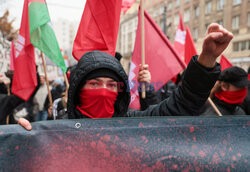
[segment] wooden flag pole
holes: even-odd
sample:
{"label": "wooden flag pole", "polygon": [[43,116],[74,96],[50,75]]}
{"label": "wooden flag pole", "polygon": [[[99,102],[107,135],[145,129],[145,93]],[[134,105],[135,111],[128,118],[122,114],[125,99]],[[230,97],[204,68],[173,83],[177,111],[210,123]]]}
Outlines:
{"label": "wooden flag pole", "polygon": [[217,114],[219,116],[223,116],[221,112],[219,110],[209,96],[208,101]]}
{"label": "wooden flag pole", "polygon": [[52,97],[49,87],[49,83],[47,75],[46,65],[44,57],[44,55],[41,51],[41,55],[44,71],[45,77],[48,93],[49,103],[52,108],[53,103],[52,98]]}
{"label": "wooden flag pole", "polygon": [[[140,17],[141,33],[141,65],[144,66],[145,64],[145,31],[144,16],[144,0],[141,0],[140,3]],[[146,98],[146,94],[145,87],[146,89],[145,83],[142,83],[141,88],[141,92],[143,100],[144,99]]]}

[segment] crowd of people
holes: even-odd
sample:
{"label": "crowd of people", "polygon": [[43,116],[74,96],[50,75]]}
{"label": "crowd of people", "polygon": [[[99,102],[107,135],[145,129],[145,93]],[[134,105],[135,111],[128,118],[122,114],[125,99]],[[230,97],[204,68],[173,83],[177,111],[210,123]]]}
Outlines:
{"label": "crowd of people", "polygon": [[151,77],[148,65],[141,66],[137,77],[138,83],[146,83],[146,98],[140,97],[141,111],[137,110],[129,109],[130,97],[130,90],[128,82],[128,78],[120,62],[121,55],[117,53],[115,58],[109,54],[96,50],[84,54],[76,66],[70,67],[67,73],[69,77],[69,89],[67,89],[64,82],[58,78],[51,84],[51,88],[53,107],[49,103],[44,77],[37,73],[38,83],[37,87],[28,101],[24,101],[16,96],[11,94],[11,75],[8,80],[0,74],[0,124],[12,123],[18,123],[28,130],[32,129],[31,122],[46,120],[67,119],[94,118],[129,117],[158,116],[213,116],[217,115],[215,111],[207,101],[210,96],[216,106],[223,115],[250,115],[249,88],[248,74],[241,68],[234,66],[227,69],[221,72],[220,67],[216,60],[227,47],[233,37],[231,33],[218,24],[211,24],[208,28],[206,35],[203,42],[202,54],[193,56],[187,68],[177,80],[169,82],[156,92],[150,84]]}

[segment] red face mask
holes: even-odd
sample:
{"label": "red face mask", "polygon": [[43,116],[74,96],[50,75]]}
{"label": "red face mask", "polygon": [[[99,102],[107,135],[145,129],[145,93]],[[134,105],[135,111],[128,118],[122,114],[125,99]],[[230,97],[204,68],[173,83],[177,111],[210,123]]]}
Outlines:
{"label": "red face mask", "polygon": [[118,93],[109,90],[104,88],[100,89],[82,89],[81,88],[79,97],[80,99],[80,103],[77,107],[77,108],[82,114],[91,118],[110,118],[113,116],[114,112],[114,105],[118,95]]}
{"label": "red face mask", "polygon": [[242,104],[247,95],[247,88],[243,88],[245,89],[242,89],[238,91],[223,91],[216,93],[215,94],[215,95],[218,99],[223,101],[229,104]]}

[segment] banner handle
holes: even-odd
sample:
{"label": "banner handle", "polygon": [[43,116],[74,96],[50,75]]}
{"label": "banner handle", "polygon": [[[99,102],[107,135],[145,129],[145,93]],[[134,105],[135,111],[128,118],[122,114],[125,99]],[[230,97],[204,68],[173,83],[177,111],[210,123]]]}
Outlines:
{"label": "banner handle", "polygon": [[[144,66],[145,64],[145,31],[144,16],[144,0],[141,0],[140,3],[140,17],[141,33],[141,65]],[[146,87],[145,83],[142,83],[141,85],[141,89],[142,99],[145,99],[146,97]]]}
{"label": "banner handle", "polygon": [[[43,66],[45,77],[47,87],[48,93],[49,103],[52,108],[53,105],[52,97],[49,87],[49,83],[47,75],[46,63],[45,62],[44,55],[41,51],[41,55]],[[50,115],[49,113],[49,117],[52,117]]]}
{"label": "banner handle", "polygon": [[223,116],[221,112],[219,110],[209,96],[208,101],[217,114],[219,116]]}

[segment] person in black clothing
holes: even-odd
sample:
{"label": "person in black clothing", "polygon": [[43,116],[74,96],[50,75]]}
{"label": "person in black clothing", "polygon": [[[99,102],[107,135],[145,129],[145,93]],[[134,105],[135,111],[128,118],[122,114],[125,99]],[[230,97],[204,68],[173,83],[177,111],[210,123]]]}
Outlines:
{"label": "person in black clothing", "polygon": [[[220,73],[220,65],[216,61],[217,57],[224,51],[233,37],[233,35],[221,26],[217,24],[211,24],[208,28],[207,34],[204,40],[202,53],[198,56],[194,56],[188,66],[181,84],[173,93],[169,98],[156,105],[150,107],[144,111],[128,111],[128,107],[130,102],[130,89],[128,83],[128,78],[119,61],[109,54],[98,51],[87,52],[79,61],[76,68],[72,73],[69,90],[67,107],[69,119],[88,118],[100,118],[123,117],[161,116],[182,115],[196,115],[200,108],[206,101]],[[31,125],[23,120],[18,123],[27,129],[31,129]],[[140,81],[144,82],[143,73]]]}
{"label": "person in black clothing", "polygon": [[[218,79],[218,81],[212,91],[214,95],[212,99],[216,106],[222,114],[223,115],[247,115],[244,111],[239,105],[243,103],[244,100],[247,95],[247,87],[249,84],[249,82],[247,78],[247,73],[242,69],[238,67],[234,66],[224,70],[220,75]],[[214,110],[211,106],[208,106],[202,114],[202,116],[217,116],[216,112]]]}
{"label": "person in black clothing", "polygon": [[[246,112],[247,115],[250,115],[250,84],[248,84],[248,92],[246,97],[243,103],[240,105],[242,109]],[[248,80],[250,83],[250,66],[248,69]]]}

